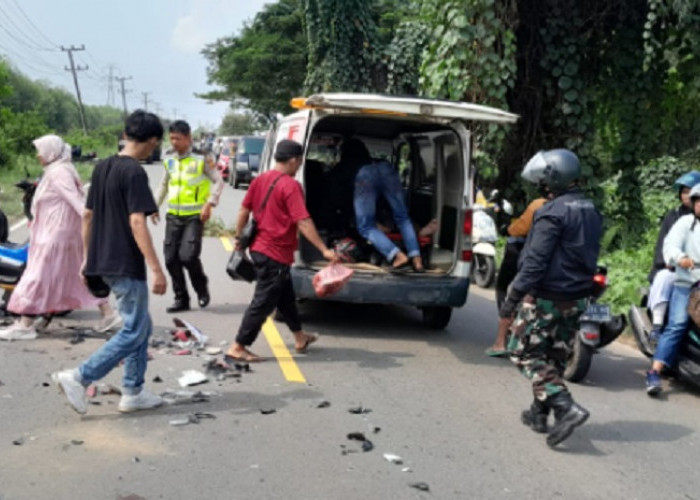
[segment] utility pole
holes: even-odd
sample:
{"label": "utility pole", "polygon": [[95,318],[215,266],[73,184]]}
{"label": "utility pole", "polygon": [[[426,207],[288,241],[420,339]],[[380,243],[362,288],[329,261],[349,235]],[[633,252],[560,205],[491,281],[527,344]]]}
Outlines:
{"label": "utility pole", "polygon": [[109,68],[108,84],[107,101],[106,105],[114,107],[115,105],[115,100],[114,87],[113,83],[115,79],[113,73],[114,65],[110,65]]}
{"label": "utility pole", "polygon": [[66,71],[71,71],[73,76],[79,108],[80,117],[83,131],[86,136],[87,134],[87,130],[84,111],[77,77],[77,71],[86,70],[90,68],[87,66],[83,67],[79,66],[75,66],[73,56],[73,51],[81,51],[85,50],[85,46],[81,44],[81,47],[76,47],[72,46],[68,48],[61,46],[61,50],[68,53],[70,64],[70,68],[65,68]]}
{"label": "utility pole", "polygon": [[152,92],[142,92],[142,94],[144,102],[144,110],[147,111],[148,111],[148,95]]}
{"label": "utility pole", "polygon": [[124,119],[126,119],[128,111],[127,112],[126,97],[125,99],[126,91],[124,86],[124,82],[133,78],[130,76],[128,77],[115,77],[115,80],[119,81],[121,90],[123,107],[123,111]]}

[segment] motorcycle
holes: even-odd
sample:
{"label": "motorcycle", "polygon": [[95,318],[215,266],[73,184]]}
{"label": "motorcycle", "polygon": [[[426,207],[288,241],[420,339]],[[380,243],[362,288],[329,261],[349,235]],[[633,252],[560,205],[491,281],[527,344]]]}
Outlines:
{"label": "motorcycle", "polygon": [[[700,326],[694,323],[692,319],[689,319],[689,326],[687,334],[679,346],[677,357],[677,373],[684,379],[700,387]],[[652,330],[652,323],[651,312],[647,306],[647,292],[643,291],[639,306],[631,306],[628,314],[631,327],[638,348],[649,360],[654,357],[655,347],[648,338]]]}
{"label": "motorcycle", "polygon": [[607,268],[599,265],[593,278],[593,289],[587,300],[587,308],[578,320],[578,328],[571,353],[567,361],[563,375],[566,380],[573,382],[579,382],[585,377],[590,369],[593,356],[597,350],[606,346],[615,340],[626,327],[626,319],[624,315],[612,315],[609,305],[599,303],[598,301],[603,294],[607,287]]}
{"label": "motorcycle", "polygon": [[498,232],[496,219],[505,214],[509,216],[513,213],[512,205],[507,200],[500,197],[498,190],[493,190],[488,198],[486,206],[477,203],[473,206],[472,221],[473,219],[472,238],[473,245],[472,276],[475,283],[482,288],[489,288],[494,282],[496,275],[496,265],[495,261],[496,253],[495,244],[498,238]]}

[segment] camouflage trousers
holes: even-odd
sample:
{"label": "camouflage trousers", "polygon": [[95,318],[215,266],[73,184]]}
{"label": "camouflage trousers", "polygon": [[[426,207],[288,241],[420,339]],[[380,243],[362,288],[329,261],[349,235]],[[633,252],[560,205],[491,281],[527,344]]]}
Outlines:
{"label": "camouflage trousers", "polygon": [[523,300],[510,330],[511,336],[508,345],[511,360],[518,367],[522,374],[532,382],[533,393],[535,398],[541,401],[566,389],[563,379],[563,373],[572,350],[578,326],[578,318],[585,310],[587,303],[586,298],[573,301],[555,301],[535,298],[528,295]]}

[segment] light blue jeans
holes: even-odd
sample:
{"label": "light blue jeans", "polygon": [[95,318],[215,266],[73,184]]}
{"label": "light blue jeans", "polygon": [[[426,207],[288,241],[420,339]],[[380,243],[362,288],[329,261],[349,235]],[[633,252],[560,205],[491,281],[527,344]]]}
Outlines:
{"label": "light blue jeans", "polygon": [[78,368],[82,384],[87,385],[104,377],[124,359],[123,394],[134,395],[141,393],[144,382],[144,378],[147,366],[147,353],[148,341],[152,331],[152,323],[148,310],[148,291],[147,282],[126,277],[103,277],[104,281],[109,285],[117,300],[118,311],[123,320],[123,327]]}
{"label": "light blue jeans", "polygon": [[670,367],[674,365],[676,356],[680,343],[687,332],[689,318],[687,310],[691,287],[681,286],[674,284],[669,301],[668,321],[666,326],[661,334],[654,356],[654,360],[662,363],[666,366]]}
{"label": "light blue jeans", "polygon": [[394,220],[400,232],[409,257],[415,257],[420,255],[420,249],[414,228],[409,217],[403,194],[403,190],[398,173],[394,167],[388,163],[383,162],[363,166],[356,175],[354,193],[354,207],[358,232],[366,239],[391,263],[400,250],[383,232],[376,227],[376,207],[378,196],[382,195],[391,207]]}

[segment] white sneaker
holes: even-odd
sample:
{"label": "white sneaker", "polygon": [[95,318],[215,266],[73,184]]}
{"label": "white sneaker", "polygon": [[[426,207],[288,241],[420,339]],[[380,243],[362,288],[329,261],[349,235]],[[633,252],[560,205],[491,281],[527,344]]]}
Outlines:
{"label": "white sneaker", "polygon": [[55,372],[51,376],[52,379],[62,393],[66,396],[71,407],[79,414],[85,414],[87,410],[85,392],[85,387],[76,379],[75,370],[70,369],[59,372]]}
{"label": "white sneaker", "polygon": [[122,319],[120,315],[116,312],[110,316],[105,317],[98,321],[95,330],[99,333],[104,333],[111,330],[117,329],[122,323]]}
{"label": "white sneaker", "polygon": [[17,322],[4,329],[0,330],[0,340],[5,340],[9,341],[18,340],[32,340],[37,338],[37,332],[33,325],[28,327],[23,325],[21,322]]}
{"label": "white sneaker", "polygon": [[164,402],[162,398],[152,393],[144,387],[138,395],[133,395],[123,394],[117,409],[122,413],[126,413],[155,408],[161,406]]}

